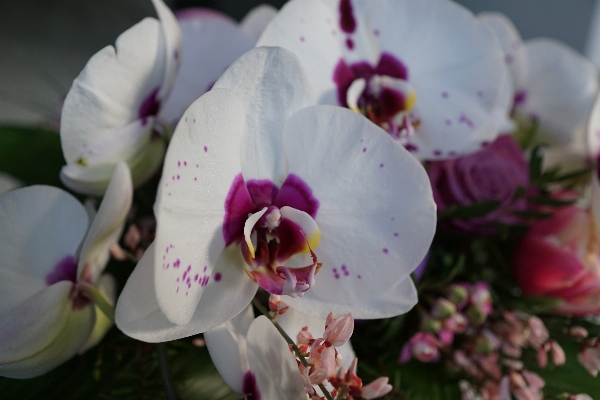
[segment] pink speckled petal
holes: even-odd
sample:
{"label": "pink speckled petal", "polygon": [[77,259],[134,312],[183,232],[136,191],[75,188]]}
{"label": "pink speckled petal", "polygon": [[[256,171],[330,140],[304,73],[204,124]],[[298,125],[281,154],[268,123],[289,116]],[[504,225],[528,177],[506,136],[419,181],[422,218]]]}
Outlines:
{"label": "pink speckled petal", "polygon": [[[337,314],[352,312],[356,318],[380,318],[397,308],[397,303],[412,303],[413,293],[396,300],[388,307],[374,308],[369,303],[377,303],[381,296],[410,274],[421,262],[429,248],[435,229],[436,219],[435,206],[428,177],[420,163],[400,146],[395,146],[392,138],[365,118],[347,109],[331,106],[314,106],[302,110],[289,119],[284,130],[284,144],[290,171],[308,184],[320,205],[315,220],[322,233],[320,245],[314,250],[323,267],[316,276],[316,284],[304,297],[327,305],[311,312],[308,308],[301,311],[324,318],[332,310]],[[290,299],[290,305],[301,305],[303,299]]]}
{"label": "pink speckled petal", "polygon": [[335,67],[344,54],[342,48],[345,39],[337,23],[337,17],[330,7],[319,0],[307,0],[303,1],[290,1],[285,4],[277,15],[265,29],[256,46],[280,46],[288,49],[298,56],[315,92],[317,102],[321,104],[337,104],[336,86],[332,78]]}
{"label": "pink speckled petal", "polygon": [[224,88],[232,90],[240,97],[245,108],[246,122],[245,131],[242,137],[241,154],[242,171],[246,181],[253,179],[268,179],[279,186],[287,176],[286,162],[282,149],[281,134],[285,120],[295,112],[314,103],[310,86],[298,59],[289,51],[279,48],[259,47],[248,52],[234,62],[231,66],[215,84],[213,88]]}
{"label": "pink speckled petal", "polygon": [[147,250],[129,278],[117,303],[115,313],[116,324],[119,329],[129,336],[147,342],[160,342],[174,340],[211,330],[228,321],[243,310],[251,301],[259,287],[244,273],[243,267],[244,263],[239,247],[235,245],[230,246],[223,251],[216,266],[207,282],[206,288],[191,319],[187,324],[179,325],[172,323],[161,310],[154,289],[155,273],[154,268],[155,246],[153,243]]}
{"label": "pink speckled petal", "polygon": [[154,209],[157,220],[155,267],[155,284],[158,301],[164,314],[174,323],[182,325],[189,322],[206,287],[205,279],[210,276],[225,245],[222,229],[225,213],[225,201],[235,176],[241,171],[239,148],[244,126],[245,110],[236,95],[229,90],[215,89],[202,96],[186,111],[173,136],[168,149]]}

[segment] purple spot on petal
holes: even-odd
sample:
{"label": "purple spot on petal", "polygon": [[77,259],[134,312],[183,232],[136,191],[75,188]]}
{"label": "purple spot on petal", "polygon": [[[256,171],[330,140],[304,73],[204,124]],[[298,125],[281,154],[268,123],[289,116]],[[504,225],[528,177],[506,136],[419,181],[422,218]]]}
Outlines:
{"label": "purple spot on petal", "polygon": [[384,163],[382,163],[378,166],[381,168],[385,167],[384,166]]}
{"label": "purple spot on petal", "polygon": [[361,275],[357,275],[357,278],[360,279],[361,279]]}
{"label": "purple spot on petal", "polygon": [[524,104],[526,102],[527,98],[527,92],[524,90],[520,90],[515,93],[514,102],[515,106],[520,106]]}
{"label": "purple spot on petal", "polygon": [[204,149],[203,147],[205,154],[208,150],[207,146],[204,146]]}
{"label": "purple spot on petal", "polygon": [[384,254],[388,254],[388,249],[387,248],[383,248],[382,250]]}
{"label": "purple spot on petal", "polygon": [[301,35],[300,40],[301,42],[305,42],[305,38],[302,36]]}
{"label": "purple spot on petal", "polygon": [[481,147],[484,148],[489,146],[490,144],[490,142],[488,141],[484,141],[481,143]]}
{"label": "purple spot on petal", "polygon": [[179,291],[179,287],[177,287],[176,292],[177,294]]}
{"label": "purple spot on petal", "polygon": [[375,36],[379,36],[380,35],[380,31],[377,29],[375,29],[374,28],[373,33]]}
{"label": "purple spot on petal", "polygon": [[354,43],[352,39],[348,38],[346,40],[346,45],[349,50],[353,50],[354,46]]}
{"label": "purple spot on petal", "polygon": [[244,396],[245,394],[245,399],[250,400],[261,400],[261,395],[255,378],[251,371],[247,371],[243,378],[243,384],[242,389]]}
{"label": "purple spot on petal", "polygon": [[445,91],[441,93],[441,96],[444,98],[448,98],[448,93]]}
{"label": "purple spot on petal", "polygon": [[185,160],[183,164],[185,165],[183,166],[187,166],[187,162]]}
{"label": "purple spot on petal", "polygon": [[434,156],[441,156],[442,152],[441,150],[434,150],[433,153]]}
{"label": "purple spot on petal", "polygon": [[484,94],[483,91],[479,90],[481,91],[477,91],[477,96],[479,97],[483,97]]}
{"label": "purple spot on petal", "polygon": [[339,5],[340,19],[339,23],[342,30],[347,33],[353,33],[355,30],[357,25],[356,20],[353,13],[353,8],[350,0],[341,0]]}
{"label": "purple spot on petal", "polygon": [[461,113],[459,117],[459,122],[462,123],[466,124],[469,128],[473,129],[475,126],[471,119],[467,117],[465,113]]}
{"label": "purple spot on petal", "polygon": [[199,275],[197,272],[194,277],[194,282],[197,282],[199,277]]}
{"label": "purple spot on petal", "polygon": [[156,98],[160,87],[156,87],[149,93],[143,101],[139,108],[138,113],[139,118],[143,120],[142,125],[145,125],[147,117],[157,115],[160,105]]}
{"label": "purple spot on petal", "polygon": [[408,142],[405,146],[405,149],[410,152],[414,152],[418,150],[418,147],[413,144],[409,143]]}
{"label": "purple spot on petal", "polygon": [[203,271],[206,272],[207,270],[207,266],[204,266]]}
{"label": "purple spot on petal", "polygon": [[197,177],[194,177],[194,181],[197,181]]}
{"label": "purple spot on petal", "polygon": [[180,167],[181,166],[181,162],[179,161],[177,161],[177,166]]}
{"label": "purple spot on petal", "polygon": [[367,151],[367,149],[365,146],[362,151],[363,151],[363,153]]}
{"label": "purple spot on petal", "polygon": [[77,263],[72,255],[68,255],[59,260],[50,273],[46,276],[45,281],[48,286],[61,281],[67,281],[76,282],[77,278]]}
{"label": "purple spot on petal", "polygon": [[452,125],[452,121],[450,119],[446,119],[445,122],[446,126],[448,126]]}
{"label": "purple spot on petal", "polygon": [[399,233],[394,233],[394,236],[397,237],[399,236]]}
{"label": "purple spot on petal", "polygon": [[222,277],[221,273],[217,272],[214,276],[214,278],[215,282],[219,282],[220,281]]}

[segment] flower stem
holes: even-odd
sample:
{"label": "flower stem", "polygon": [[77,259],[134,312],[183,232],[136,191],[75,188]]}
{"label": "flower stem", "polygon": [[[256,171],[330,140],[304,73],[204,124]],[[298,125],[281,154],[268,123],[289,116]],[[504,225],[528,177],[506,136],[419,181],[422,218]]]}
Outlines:
{"label": "flower stem", "polygon": [[114,307],[105,297],[94,285],[88,283],[80,282],[77,284],[80,289],[82,294],[94,303],[105,315],[111,322],[115,323],[115,314]]}
{"label": "flower stem", "polygon": [[[252,301],[253,305],[264,315],[268,317],[279,332],[285,340],[292,348],[300,360],[304,367],[309,367],[308,363],[302,352],[281,326],[275,321],[270,318],[270,314],[268,310],[255,298]],[[330,394],[323,384],[318,384],[319,387],[323,393],[327,400],[333,400]]]}
{"label": "flower stem", "polygon": [[168,357],[166,343],[157,343],[156,346],[159,364],[159,368],[164,388],[168,399],[171,400],[179,400],[180,398],[176,390],[175,384],[172,379],[168,361]]}

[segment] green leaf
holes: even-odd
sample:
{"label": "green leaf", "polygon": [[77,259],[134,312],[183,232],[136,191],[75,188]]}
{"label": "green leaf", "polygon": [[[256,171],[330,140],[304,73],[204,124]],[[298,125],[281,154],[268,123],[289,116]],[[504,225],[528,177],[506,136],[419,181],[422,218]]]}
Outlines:
{"label": "green leaf", "polygon": [[441,363],[423,363],[413,360],[405,364],[403,364],[399,367],[401,379],[399,388],[402,393],[406,394],[406,398],[413,400],[436,400],[461,399],[460,391],[456,380],[449,379],[448,374]]}
{"label": "green leaf", "polygon": [[526,199],[530,202],[538,204],[559,207],[569,205],[574,203],[578,200],[577,198],[571,199],[557,199],[546,196],[531,196]]}
{"label": "green leaf", "polygon": [[499,207],[501,201],[497,201],[489,201],[476,203],[469,205],[465,206],[461,206],[453,205],[442,211],[438,212],[438,219],[451,218],[455,218],[466,219],[478,217],[483,216],[493,211]]}
{"label": "green leaf", "polygon": [[542,146],[538,145],[532,149],[530,156],[529,168],[530,174],[530,179],[533,183],[539,180],[542,174],[543,155],[542,150]]}
{"label": "green leaf", "polygon": [[11,127],[0,127],[0,171],[5,172],[23,181],[26,185],[39,184],[44,184],[56,186],[62,186],[59,177],[60,168],[65,164],[62,152],[59,133],[39,128]]}
{"label": "green leaf", "polygon": [[552,213],[548,212],[531,210],[526,210],[528,211],[515,211],[511,212],[511,214],[524,218],[542,219],[551,217]]}

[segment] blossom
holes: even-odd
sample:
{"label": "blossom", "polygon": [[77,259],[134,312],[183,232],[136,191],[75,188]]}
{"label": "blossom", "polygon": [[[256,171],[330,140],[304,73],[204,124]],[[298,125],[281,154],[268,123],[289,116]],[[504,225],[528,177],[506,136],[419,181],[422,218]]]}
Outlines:
{"label": "blossom", "polygon": [[212,360],[221,375],[229,387],[237,393],[241,393],[252,399],[291,399],[306,400],[306,393],[295,359],[291,353],[287,344],[273,325],[264,315],[254,319],[252,307],[248,307],[234,318],[219,327],[204,333],[206,344]]}
{"label": "blossom", "polygon": [[451,160],[435,161],[429,163],[428,172],[432,185],[435,200],[439,210],[443,211],[453,206],[467,206],[483,202],[496,201],[500,203],[495,210],[483,216],[466,219],[453,219],[451,224],[464,231],[491,233],[494,231],[493,223],[514,224],[520,221],[519,217],[511,213],[515,211],[523,211],[527,206],[527,201],[523,197],[515,199],[515,195],[519,189],[527,189],[529,185],[529,169],[527,161],[520,147],[511,136],[501,136],[488,146],[478,152]]}
{"label": "blossom", "polygon": [[509,73],[503,62],[503,53],[489,28],[465,9],[449,1],[409,1],[388,0],[375,3],[365,0],[292,0],[286,4],[267,27],[257,45],[276,45],[290,49],[300,58],[320,104],[332,104],[350,108],[366,116],[389,132],[399,145],[405,145],[418,159],[445,159],[478,150],[482,144],[491,142],[499,132],[511,127],[506,108],[509,101],[505,91]]}
{"label": "blossom", "polygon": [[175,126],[189,105],[211,88],[216,81],[232,62],[247,51],[253,48],[259,36],[266,25],[277,12],[272,6],[262,5],[251,10],[239,24],[230,17],[213,10],[201,8],[190,8],[179,10],[175,14],[182,36],[182,46],[180,58],[180,68],[174,82],[172,90],[159,111],[159,117]]}
{"label": "blossom", "polygon": [[293,55],[285,49],[257,48],[247,53],[233,64],[212,89],[189,108],[177,128],[168,150],[155,206],[157,225],[156,239],[130,277],[117,306],[116,315],[117,325],[129,335],[150,342],[185,336],[214,328],[236,315],[249,303],[259,286],[273,294],[289,294],[285,302],[291,307],[323,319],[331,311],[337,314],[351,312],[358,318],[379,318],[404,312],[416,303],[416,291],[409,275],[423,258],[430,244],[435,224],[435,211],[426,175],[421,165],[402,148],[390,145],[392,139],[373,124],[355,113],[338,107],[324,106],[309,107],[312,101],[304,73]]}
{"label": "blossom", "polygon": [[93,221],[89,225],[87,211],[74,197],[59,189],[47,186],[34,186],[14,190],[0,196],[0,251],[2,255],[0,270],[0,375],[15,378],[28,378],[43,374],[76,354],[98,343],[110,326],[108,319],[91,303],[88,292],[94,288],[114,301],[114,281],[108,275],[101,275],[109,256],[109,248],[118,239],[132,200],[131,177],[126,165],[120,162],[116,168],[103,201]]}
{"label": "blossom", "polygon": [[552,217],[536,222],[525,237],[519,242],[514,255],[514,270],[517,281],[526,295],[549,296],[561,299],[565,302],[556,308],[555,312],[580,316],[597,313],[600,309],[600,277],[599,273],[600,259],[598,236],[598,224],[595,220],[597,213],[595,204],[598,200],[598,184],[594,176],[594,185],[593,206],[591,210],[585,210],[577,206],[566,206],[556,211]]}
{"label": "blossom", "polygon": [[586,148],[585,137],[586,124],[598,92],[598,81],[596,69],[590,61],[564,44],[553,39],[539,38],[523,41],[517,29],[507,17],[499,13],[484,13],[479,15],[480,19],[488,24],[498,38],[505,53],[505,61],[511,73],[512,83],[511,91],[514,95],[514,101],[507,105],[513,109],[517,117],[535,120],[540,124],[539,140],[556,146],[556,151],[552,150],[552,158],[559,157],[563,158],[569,153],[579,158],[585,155]]}
{"label": "blossom", "polygon": [[398,362],[403,363],[407,362],[413,357],[422,362],[428,363],[429,362],[436,362],[440,360],[441,356],[440,348],[442,347],[442,343],[433,335],[430,333],[422,332],[418,332],[411,337],[407,343],[405,343],[401,351]]}
{"label": "blossom", "polygon": [[61,170],[61,179],[66,186],[80,193],[100,195],[105,191],[114,168],[119,161],[124,161],[130,166],[134,185],[138,186],[149,178],[161,164],[165,148],[165,143],[154,135],[158,124],[157,115],[172,87],[178,68],[181,43],[181,35],[174,16],[161,0],[152,0],[160,20],[148,17],[117,37],[116,47],[108,46],[98,52],[90,59],[81,73],[75,80],[65,100],[62,112],[60,133],[63,152],[67,164]]}

